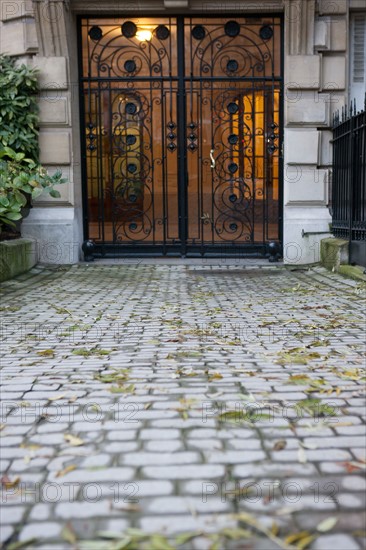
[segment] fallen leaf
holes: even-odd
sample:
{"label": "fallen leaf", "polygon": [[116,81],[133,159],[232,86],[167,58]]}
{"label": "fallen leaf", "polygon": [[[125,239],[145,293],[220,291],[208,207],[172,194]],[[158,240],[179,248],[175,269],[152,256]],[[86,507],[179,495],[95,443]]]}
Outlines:
{"label": "fallen leaf", "polygon": [[40,356],[49,357],[54,357],[54,350],[50,349],[46,349],[46,350],[39,351],[36,353]]}
{"label": "fallen leaf", "polygon": [[7,546],[7,550],[17,550],[21,548],[27,547],[36,541],[37,539],[33,537],[33,538],[26,539],[21,541],[14,542]]}
{"label": "fallen leaf", "polygon": [[10,489],[15,487],[19,485],[21,478],[18,476],[17,476],[12,480],[6,475],[4,475],[0,480],[2,486],[6,488],[4,489]]}
{"label": "fallen leaf", "polygon": [[303,464],[307,463],[307,459],[305,451],[302,447],[299,447],[298,452],[298,461]]}
{"label": "fallen leaf", "polygon": [[308,535],[308,536],[303,538],[296,543],[296,548],[297,546],[298,550],[305,550],[316,538],[316,536],[314,535]]}
{"label": "fallen leaf", "polygon": [[70,465],[57,472],[55,477],[61,477],[72,471],[76,469],[78,467],[75,465]]}
{"label": "fallen leaf", "polygon": [[361,470],[366,468],[365,464],[361,462],[351,461],[353,462],[347,461],[340,464],[343,466],[344,466],[348,473],[351,473],[355,471]]}
{"label": "fallen leaf", "polygon": [[66,442],[73,446],[79,446],[84,445],[85,442],[80,438],[71,434],[64,434],[64,438]]}
{"label": "fallen leaf", "polygon": [[301,540],[302,539],[306,538],[311,535],[310,534],[308,531],[299,531],[301,532],[294,533],[287,536],[284,540],[287,544],[293,544]]}
{"label": "fallen leaf", "polygon": [[48,398],[48,401],[54,401],[59,400],[65,397],[65,394],[59,394],[61,395],[57,395],[53,397]]}
{"label": "fallen leaf", "polygon": [[325,519],[318,524],[316,528],[318,532],[326,532],[330,530],[336,525],[338,521],[338,517],[330,517]]}
{"label": "fallen leaf", "polygon": [[133,384],[131,384],[127,386],[126,385],[122,386],[111,386],[110,388],[110,392],[113,393],[133,393],[135,389],[135,385]]}
{"label": "fallen leaf", "polygon": [[194,538],[201,536],[204,534],[202,531],[195,531],[191,532],[188,532],[177,535],[175,539],[176,546],[179,546],[184,544],[190,541]]}
{"label": "fallen leaf", "polygon": [[274,444],[273,449],[275,451],[279,451],[285,449],[287,442],[284,440],[279,440]]}
{"label": "fallen leaf", "polygon": [[67,525],[64,526],[61,533],[61,537],[67,542],[73,545],[77,542],[77,537],[75,533],[68,523]]}

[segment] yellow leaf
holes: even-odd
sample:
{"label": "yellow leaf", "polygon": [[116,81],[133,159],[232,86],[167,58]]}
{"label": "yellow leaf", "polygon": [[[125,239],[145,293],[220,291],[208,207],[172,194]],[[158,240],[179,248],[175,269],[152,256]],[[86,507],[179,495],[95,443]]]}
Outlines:
{"label": "yellow leaf", "polygon": [[1,479],[1,485],[7,489],[13,488],[20,484],[20,477],[18,476],[12,480],[11,481],[7,475],[4,475]]}
{"label": "yellow leaf", "polygon": [[65,397],[65,394],[60,394],[58,395],[57,395],[53,397],[48,398],[48,401],[55,401],[61,399]]}
{"label": "yellow leaf", "polygon": [[306,537],[305,537],[299,541],[296,545],[296,547],[300,550],[304,550],[315,540],[316,536],[314,535],[310,535]]}
{"label": "yellow leaf", "polygon": [[74,545],[77,541],[77,538],[75,533],[67,524],[62,530],[61,535],[64,540],[69,543]]}
{"label": "yellow leaf", "polygon": [[70,445],[75,446],[79,446],[84,445],[84,441],[82,439],[71,434],[65,434],[64,437],[65,441],[67,441]]}
{"label": "yellow leaf", "polygon": [[289,535],[284,539],[287,544],[292,544],[297,542],[309,536],[311,534],[307,531],[301,531],[301,532],[290,534],[292,535]]}
{"label": "yellow leaf", "polygon": [[77,466],[75,465],[70,465],[57,472],[57,473],[55,477],[61,477],[72,471],[76,469]]}
{"label": "yellow leaf", "polygon": [[277,536],[279,532],[279,528],[278,524],[277,524],[274,522],[273,521],[270,531],[273,535]]}

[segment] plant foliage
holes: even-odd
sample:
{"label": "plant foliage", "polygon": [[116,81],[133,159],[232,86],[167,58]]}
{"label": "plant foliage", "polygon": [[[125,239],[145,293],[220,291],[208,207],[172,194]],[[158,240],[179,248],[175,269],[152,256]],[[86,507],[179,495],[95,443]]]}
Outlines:
{"label": "plant foliage", "polygon": [[59,170],[53,175],[49,175],[45,168],[36,163],[31,159],[26,158],[24,153],[17,153],[9,147],[3,147],[0,151],[0,232],[1,230],[1,225],[14,225],[14,221],[20,220],[23,216],[22,209],[31,204],[32,199],[38,198],[44,191],[54,198],[60,197],[60,193],[53,186],[66,182]]}
{"label": "plant foliage", "polygon": [[0,57],[0,144],[4,147],[10,147],[16,151],[21,152],[33,160],[37,162],[39,153],[38,140],[38,115],[37,96],[38,90],[37,71],[25,65],[17,66],[14,59],[2,54]]}

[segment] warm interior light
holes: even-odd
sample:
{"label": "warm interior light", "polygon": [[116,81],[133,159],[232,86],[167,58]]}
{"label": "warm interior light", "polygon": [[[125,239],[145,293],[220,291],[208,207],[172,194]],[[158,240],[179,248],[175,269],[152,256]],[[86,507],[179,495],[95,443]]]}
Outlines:
{"label": "warm interior light", "polygon": [[150,41],[152,38],[152,33],[150,30],[138,29],[136,33],[136,38],[140,41]]}

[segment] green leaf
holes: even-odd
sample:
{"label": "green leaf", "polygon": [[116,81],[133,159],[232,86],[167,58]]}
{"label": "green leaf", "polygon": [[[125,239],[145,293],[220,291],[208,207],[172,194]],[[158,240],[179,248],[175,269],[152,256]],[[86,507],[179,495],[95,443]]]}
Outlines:
{"label": "green leaf", "polygon": [[15,212],[10,212],[6,214],[6,217],[10,220],[16,221],[21,219],[22,217],[23,216],[19,213]]}

